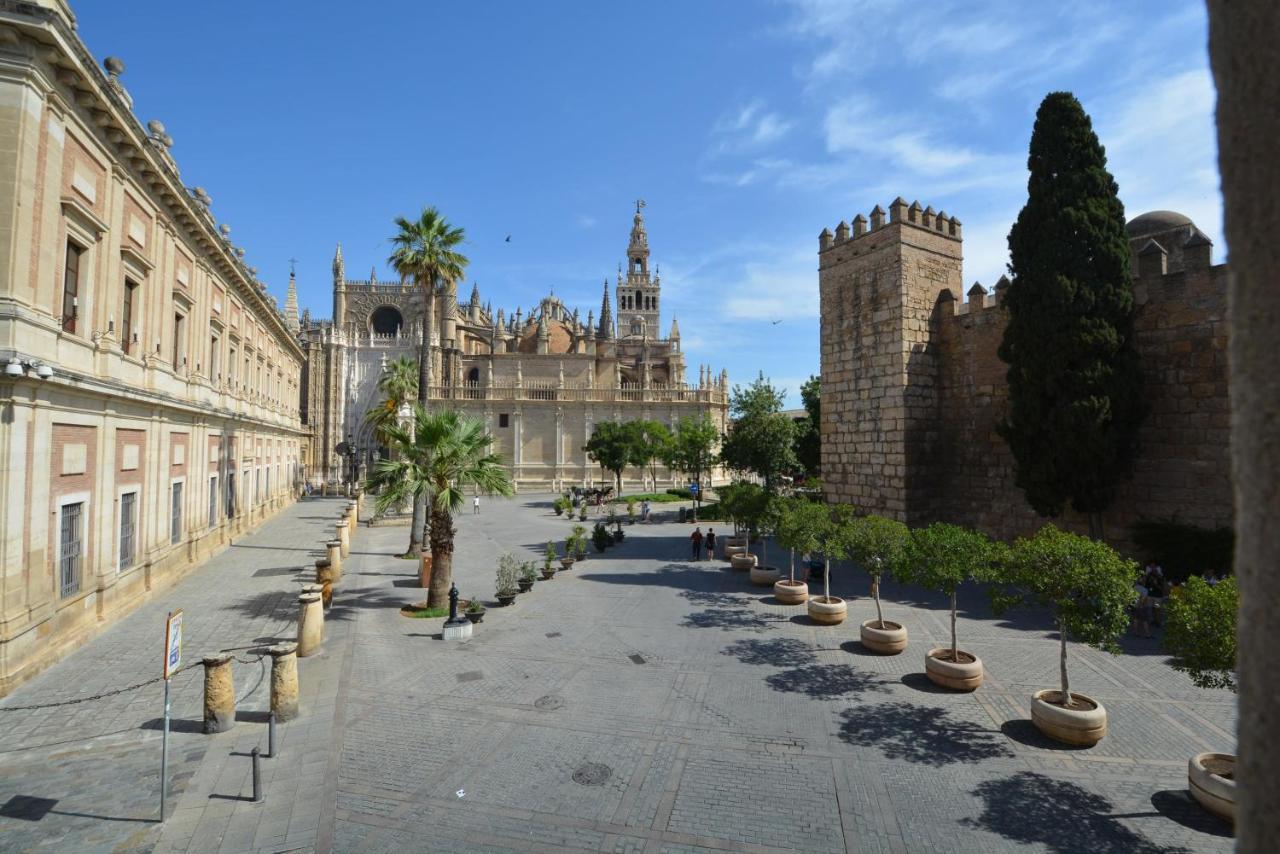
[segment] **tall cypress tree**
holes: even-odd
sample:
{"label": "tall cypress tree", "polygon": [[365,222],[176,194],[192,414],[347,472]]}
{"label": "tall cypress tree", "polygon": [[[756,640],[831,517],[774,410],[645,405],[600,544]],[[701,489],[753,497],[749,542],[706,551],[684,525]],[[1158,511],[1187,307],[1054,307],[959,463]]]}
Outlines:
{"label": "tall cypress tree", "polygon": [[1038,110],[1030,144],[1028,198],[1009,234],[1011,283],[1002,299],[1009,316],[998,356],[1008,365],[1010,412],[997,429],[1009,445],[1016,462],[1016,482],[1037,514],[1057,517],[1068,503],[1076,510],[1089,515],[1091,536],[1101,537],[1101,515],[1113,499],[1117,485],[1130,474],[1143,414],[1141,369],[1134,341],[1134,308],[1129,244],[1117,185],[1107,169],[1105,153],[1081,104],[1071,93],[1049,93]]}

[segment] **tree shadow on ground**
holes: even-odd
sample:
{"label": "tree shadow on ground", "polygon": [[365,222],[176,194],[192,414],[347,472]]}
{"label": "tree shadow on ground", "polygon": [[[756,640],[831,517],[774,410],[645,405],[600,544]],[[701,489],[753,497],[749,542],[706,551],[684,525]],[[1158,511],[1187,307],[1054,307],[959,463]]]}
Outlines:
{"label": "tree shadow on ground", "polygon": [[1160,852],[1186,852],[1185,848],[1168,848],[1157,845],[1120,822],[1110,801],[1071,782],[1053,779],[1034,772],[1020,772],[1010,777],[984,781],[972,792],[983,800],[983,812],[975,818],[963,818],[960,824],[996,833],[1010,840],[1025,844],[1041,844],[1050,851],[1064,854],[1085,851],[1095,854],[1156,854]]}
{"label": "tree shadow on ground", "polygon": [[1075,745],[1053,740],[1038,730],[1030,719],[1012,719],[1003,723],[1000,728],[1003,734],[1010,739],[1026,746],[1041,749],[1057,751],[1071,751],[1088,750],[1092,746],[1086,745]]}
{"label": "tree shadow on ground", "polygon": [[944,695],[953,695],[960,693],[940,686],[931,681],[925,673],[910,673],[902,676],[901,681],[904,685],[922,693]]}
{"label": "tree shadow on ground", "polygon": [[691,590],[685,590],[679,594],[693,604],[713,606],[740,606],[746,604],[746,600],[742,595],[730,592]]}
{"label": "tree shadow on ground", "polygon": [[952,719],[947,709],[898,701],[856,709],[846,709],[841,712],[840,739],[848,744],[878,748],[887,758],[935,766],[1015,756],[998,731],[984,728],[970,721]]}
{"label": "tree shadow on ground", "polygon": [[816,699],[831,700],[872,692],[886,693],[887,689],[882,679],[873,674],[863,672],[844,664],[809,664],[769,675],[765,681],[773,690],[788,693],[801,693]]}
{"label": "tree shadow on ground", "polygon": [[771,640],[741,639],[734,641],[720,653],[735,657],[745,664],[760,665],[765,664],[780,667],[800,667],[815,663],[816,658],[813,650],[806,642],[792,638],[776,638]]}
{"label": "tree shadow on ground", "polygon": [[686,615],[681,625],[685,627],[698,628],[718,628],[724,630],[740,630],[760,633],[771,629],[777,620],[768,618],[744,608],[735,609],[725,608],[710,608],[705,610]]}
{"label": "tree shadow on ground", "polygon": [[1159,814],[1184,827],[1213,836],[1228,838],[1233,837],[1233,829],[1230,823],[1210,813],[1192,798],[1188,790],[1165,790],[1157,792],[1151,796],[1151,804]]}

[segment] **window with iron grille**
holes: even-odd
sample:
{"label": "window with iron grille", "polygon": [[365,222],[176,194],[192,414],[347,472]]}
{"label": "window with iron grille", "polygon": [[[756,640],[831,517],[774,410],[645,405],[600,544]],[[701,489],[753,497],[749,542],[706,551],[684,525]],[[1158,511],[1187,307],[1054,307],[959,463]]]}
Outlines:
{"label": "window with iron grille", "polygon": [[120,504],[119,559],[119,569],[123,570],[133,566],[136,558],[135,538],[137,493],[131,492],[121,495]]}
{"label": "window with iron grille", "polygon": [[182,534],[182,502],[183,482],[177,482],[172,484],[171,519],[171,543],[176,544],[180,542]]}
{"label": "window with iron grille", "polygon": [[61,325],[64,331],[75,334],[77,328],[78,310],[78,292],[80,273],[80,265],[84,250],[69,239],[66,245]]}
{"label": "window with iron grille", "polygon": [[218,520],[219,494],[218,489],[217,476],[211,476],[209,481],[208,504],[208,523],[211,527],[216,524]]}
{"label": "window with iron grille", "polygon": [[234,518],[236,511],[236,493],[235,480],[236,476],[234,472],[228,472],[226,484],[226,515],[230,518]]}
{"label": "window with iron grille", "polygon": [[63,598],[78,593],[82,564],[82,520],[83,502],[65,504],[62,508],[59,560],[60,591]]}

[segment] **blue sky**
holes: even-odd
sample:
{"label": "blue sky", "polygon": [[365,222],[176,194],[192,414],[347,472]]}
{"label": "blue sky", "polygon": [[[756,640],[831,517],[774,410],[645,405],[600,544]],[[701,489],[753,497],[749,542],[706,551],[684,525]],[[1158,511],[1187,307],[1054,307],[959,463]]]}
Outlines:
{"label": "blue sky", "polygon": [[1057,3],[833,0],[492,3],[349,2],[189,3],[131,0],[127,16],[114,1],[75,2],[81,35],[96,57],[120,56],[139,118],[164,121],[186,184],[208,189],[215,213],[282,303],[291,256],[297,258],[301,303],[319,318],[331,315],[330,266],[335,243],[342,241],[349,277],[392,278],[385,265],[392,218],[434,204],[468,233],[469,277],[496,306],[527,308],[551,289],[570,305],[598,309],[603,281],[624,257],[634,199],[644,197],[653,262],[662,269],[664,326],[677,314],[694,382],[698,363],[727,367],[736,382],[764,371],[798,400],[799,382],[818,370],[817,234],[899,195],[956,215],[965,225],[965,279],[991,285],[1005,268],[1007,230],[1025,198],[1025,152],[1036,107],[1049,90],[1073,90],[1094,118],[1130,216],[1155,208],[1180,209],[1212,237],[1218,261],[1224,256],[1213,122],[1214,90],[1207,66],[1205,10],[1201,0]]}

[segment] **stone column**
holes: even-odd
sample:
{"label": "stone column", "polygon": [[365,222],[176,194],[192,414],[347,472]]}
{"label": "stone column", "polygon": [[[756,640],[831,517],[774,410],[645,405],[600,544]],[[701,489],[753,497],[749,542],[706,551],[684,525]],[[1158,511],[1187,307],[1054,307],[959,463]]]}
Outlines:
{"label": "stone column", "polygon": [[1239,683],[1238,756],[1235,767],[1237,787],[1237,852],[1271,852],[1280,836],[1280,788],[1274,784],[1280,756],[1280,705],[1275,701],[1280,668],[1273,646],[1280,627],[1280,540],[1272,530],[1280,507],[1280,442],[1276,442],[1276,426],[1280,421],[1280,372],[1276,371],[1276,341],[1280,339],[1280,292],[1274,281],[1280,264],[1280,245],[1274,240],[1274,224],[1280,217],[1280,160],[1275,155],[1275,141],[1280,134],[1280,114],[1272,107],[1280,97],[1280,80],[1273,71],[1280,58],[1280,7],[1270,0],[1209,0],[1209,53],[1217,87],[1218,151],[1224,201],[1224,223],[1229,255],[1231,445],[1236,517],[1235,570],[1239,586],[1237,661]]}
{"label": "stone column", "polygon": [[232,655],[228,653],[220,653],[202,658],[204,669],[204,733],[209,734],[224,732],[231,729],[235,724],[236,706],[232,667]]}
{"label": "stone column", "polygon": [[277,723],[285,722],[297,716],[299,709],[298,700],[297,653],[298,645],[292,641],[271,646],[268,651],[272,658],[270,697],[270,711],[275,714]]}
{"label": "stone column", "polygon": [[335,524],[336,538],[340,544],[341,557],[346,557],[349,553],[349,537],[347,525],[343,522],[339,522]]}
{"label": "stone column", "polygon": [[334,571],[334,584],[338,583],[341,579],[342,573],[342,557],[341,542],[338,540],[331,540],[326,543],[326,556],[330,564]]}
{"label": "stone column", "polygon": [[299,596],[297,651],[298,657],[307,657],[319,651],[323,638],[323,609],[320,592],[308,591]]}
{"label": "stone column", "polygon": [[351,501],[348,506],[351,514],[353,524],[358,526],[360,519],[360,503],[358,497],[356,499]]}
{"label": "stone column", "polygon": [[350,508],[348,507],[343,510],[341,519],[345,527],[349,544],[354,541],[355,527]]}
{"label": "stone column", "polygon": [[331,562],[326,558],[315,560],[316,576],[316,583],[322,585],[326,583],[332,584],[336,583],[335,578],[335,571]]}

